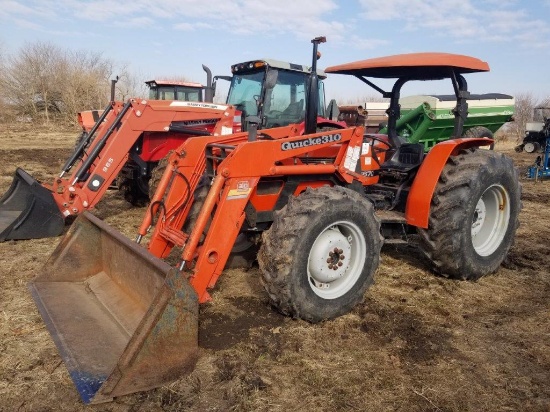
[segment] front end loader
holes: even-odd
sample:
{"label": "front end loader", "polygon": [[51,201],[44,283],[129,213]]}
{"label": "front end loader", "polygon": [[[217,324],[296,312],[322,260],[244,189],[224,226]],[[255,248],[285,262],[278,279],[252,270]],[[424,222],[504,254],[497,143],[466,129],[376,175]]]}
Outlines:
{"label": "front end loader", "polygon": [[[97,402],[158,385],[188,370],[196,354],[196,304],[210,300],[209,290],[216,285],[236,241],[241,235],[261,244],[258,255],[263,284],[274,308],[287,315],[316,323],[348,313],[360,301],[374,279],[383,242],[407,242],[411,234],[419,234],[423,250],[437,272],[453,278],[474,279],[497,270],[511,246],[518,222],[520,188],[512,161],[496,152],[475,149],[493,141],[482,138],[459,138],[442,142],[425,154],[422,144],[404,142],[396,132],[400,88],[406,81],[451,78],[457,98],[455,134],[461,137],[461,126],[467,113],[467,87],[462,74],[489,70],[485,62],[465,56],[431,53],[372,59],[329,68],[332,72],[353,75],[390,98],[388,134],[368,134],[363,127],[318,129],[314,93],[318,88],[316,75],[310,76],[307,90],[305,135],[294,125],[257,130],[263,119],[249,115],[250,132],[188,139],[171,154],[133,245],[89,213],[80,215],[47,264],[30,286],[34,299],[84,401]],[[397,79],[391,92],[385,92],[366,77]],[[176,251],[179,263],[171,269],[159,262]],[[316,73],[317,46],[323,39],[314,39],[312,73]],[[90,318],[96,333],[82,331]],[[119,330],[120,341],[113,343],[115,331]],[[85,385],[91,375],[93,385]]]}

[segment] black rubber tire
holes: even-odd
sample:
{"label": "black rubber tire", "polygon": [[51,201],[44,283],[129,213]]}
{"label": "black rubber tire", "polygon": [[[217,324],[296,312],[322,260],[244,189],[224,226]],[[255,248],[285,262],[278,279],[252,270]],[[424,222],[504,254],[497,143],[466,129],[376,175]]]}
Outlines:
{"label": "black rubber tire", "polygon": [[169,159],[173,151],[169,151],[166,156],[161,159],[151,172],[151,177],[148,184],[149,199],[152,199],[155,193],[159,183],[165,171],[169,164]]}
{"label": "black rubber tire", "polygon": [[[380,234],[380,220],[375,216],[373,205],[357,192],[341,187],[330,187],[327,186],[315,189],[309,188],[299,196],[290,198],[288,204],[275,214],[272,226],[264,233],[258,257],[259,266],[262,272],[262,282],[274,307],[284,314],[314,323],[335,318],[347,313],[362,300],[364,294],[373,281],[374,274],[378,267],[383,240]],[[361,272],[349,289],[344,288],[341,295],[330,299],[325,298],[314,292],[308,270],[310,253],[319,235],[325,232],[335,222],[350,222],[359,229],[364,239],[354,238],[358,244],[365,240],[364,261],[359,260]]]}
{"label": "black rubber tire", "polygon": [[[518,173],[511,159],[497,152],[484,150],[469,149],[449,158],[441,174],[432,199],[428,229],[417,229],[420,236],[420,247],[431,263],[434,271],[446,277],[467,280],[474,280],[496,271],[502,263],[514,241],[515,232],[519,224],[518,216],[521,209],[521,185],[518,179]],[[497,204],[500,208],[509,206],[509,215],[506,228],[501,230],[502,234],[495,237],[494,250],[490,250],[483,256],[477,252],[473,242],[472,226],[477,213],[478,202],[487,191],[499,191],[501,187],[507,193],[510,201]],[[485,216],[492,215],[489,210]]]}
{"label": "black rubber tire", "polygon": [[148,184],[149,180],[145,177],[141,177],[137,179],[126,179],[122,182],[120,186],[123,191],[124,196],[125,200],[134,206],[141,207],[147,205],[149,201],[148,192]]}
{"label": "black rubber tire", "polygon": [[120,187],[124,195],[124,199],[133,206],[141,207],[146,205],[149,201],[149,193],[148,195],[149,187],[148,185],[149,181],[146,177],[141,177],[137,179],[124,179],[120,185]]}
{"label": "black rubber tire", "polygon": [[[468,138],[487,138],[494,139],[494,136],[492,132],[488,128],[481,126],[474,126],[466,131],[463,135],[463,137]],[[494,143],[492,143],[489,147],[490,151],[494,149]]]}
{"label": "black rubber tire", "polygon": [[517,153],[521,153],[524,149],[524,144],[519,144],[521,145],[518,145],[514,148]]}

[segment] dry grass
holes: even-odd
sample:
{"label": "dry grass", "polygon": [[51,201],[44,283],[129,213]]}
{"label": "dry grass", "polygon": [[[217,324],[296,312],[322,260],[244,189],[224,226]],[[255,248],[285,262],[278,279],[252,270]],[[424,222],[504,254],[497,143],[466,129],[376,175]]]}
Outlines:
{"label": "dry grass", "polygon": [[[505,265],[495,274],[474,283],[452,281],[433,276],[414,247],[384,246],[376,283],[352,312],[336,320],[316,325],[283,317],[271,309],[260,285],[258,269],[225,271],[212,294],[213,302],[201,307],[200,342],[201,357],[193,373],[154,391],[121,397],[109,404],[83,407],[25,286],[36,274],[60,240],[49,239],[0,243],[0,411],[74,411],[82,410],[115,411],[504,411],[550,411],[550,279],[549,275],[550,181],[536,184],[522,180],[524,191],[521,224],[515,244]],[[51,134],[39,131],[0,134],[0,191],[7,189],[16,166],[22,166],[46,181],[58,170],[74,141],[74,132]],[[118,193],[110,192],[94,213],[133,239],[145,209],[130,208]],[[511,155],[523,169],[534,160],[532,155],[514,153],[512,143],[498,141],[497,148]]]}

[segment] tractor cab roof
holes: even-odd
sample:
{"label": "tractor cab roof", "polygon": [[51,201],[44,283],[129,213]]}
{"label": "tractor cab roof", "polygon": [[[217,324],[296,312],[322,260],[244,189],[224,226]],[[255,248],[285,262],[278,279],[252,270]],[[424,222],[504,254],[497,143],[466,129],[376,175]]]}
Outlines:
{"label": "tractor cab roof", "polygon": [[[310,66],[281,61],[273,59],[267,58],[262,58],[260,59],[246,62],[235,64],[231,66],[232,73],[235,74],[264,67],[269,67],[275,69],[300,72],[308,74],[312,71]],[[318,68],[317,73],[319,77],[323,79],[326,78],[326,73]]]}
{"label": "tractor cab roof", "polygon": [[201,83],[191,82],[176,81],[166,80],[151,80],[145,82],[149,87],[164,86],[181,86],[195,88],[202,88],[204,87]]}
{"label": "tractor cab roof", "polygon": [[462,55],[446,53],[410,53],[376,58],[358,61],[329,67],[324,70],[328,73],[347,74],[357,76],[362,76],[380,78],[407,78],[413,80],[434,80],[450,77],[451,70],[458,74],[489,71],[489,65],[485,62],[479,59],[473,57]]}

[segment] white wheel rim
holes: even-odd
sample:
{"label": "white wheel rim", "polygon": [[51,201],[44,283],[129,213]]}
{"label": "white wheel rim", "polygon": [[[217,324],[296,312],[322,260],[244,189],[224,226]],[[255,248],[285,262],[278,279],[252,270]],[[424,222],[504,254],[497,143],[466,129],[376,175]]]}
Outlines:
{"label": "white wheel rim", "polygon": [[366,243],[365,236],[361,229],[353,223],[348,221],[339,221],[327,227],[319,234],[314,242],[308,257],[307,273],[310,287],[317,296],[326,299],[336,299],[348,292],[356,283],[361,275],[366,259]]}
{"label": "white wheel rim", "polygon": [[481,256],[488,256],[495,252],[502,242],[505,236],[508,227],[510,216],[510,201],[509,194],[503,186],[495,184],[486,189],[477,203],[474,213],[472,221],[471,233],[473,246],[476,252]]}
{"label": "white wheel rim", "polygon": [[530,142],[526,143],[525,142],[524,148],[525,152],[530,153],[534,152],[535,151],[535,147],[534,143]]}

